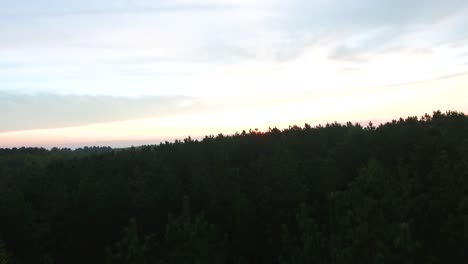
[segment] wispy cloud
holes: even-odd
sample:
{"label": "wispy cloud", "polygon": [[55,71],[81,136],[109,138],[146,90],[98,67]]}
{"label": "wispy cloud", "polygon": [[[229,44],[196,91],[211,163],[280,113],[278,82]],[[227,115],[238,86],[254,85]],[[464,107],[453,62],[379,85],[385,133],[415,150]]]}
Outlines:
{"label": "wispy cloud", "polygon": [[133,98],[102,96],[63,96],[51,94],[43,94],[29,95],[0,92],[0,132],[20,130],[51,128],[86,125],[102,122],[108,122],[166,116],[167,115],[175,115],[183,113],[194,112],[199,105],[198,99],[190,97],[166,97],[162,96],[156,97]]}
{"label": "wispy cloud", "polygon": [[150,14],[154,15],[160,13],[187,12],[199,11],[208,12],[208,11],[212,12],[229,9],[240,8],[235,6],[223,4],[208,4],[210,5],[202,4],[192,4],[188,5],[162,5],[156,6],[134,7],[115,7],[111,8],[107,7],[93,9],[85,8],[72,9],[62,8],[47,10],[4,12],[0,14],[0,20],[20,19],[31,18],[41,18],[62,17],[81,16],[83,17],[113,15],[126,15],[131,14],[133,15]]}

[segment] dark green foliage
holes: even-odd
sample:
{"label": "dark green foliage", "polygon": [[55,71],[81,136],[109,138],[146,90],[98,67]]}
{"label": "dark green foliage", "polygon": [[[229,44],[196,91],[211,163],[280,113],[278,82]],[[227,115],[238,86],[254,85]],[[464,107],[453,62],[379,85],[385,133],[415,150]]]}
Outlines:
{"label": "dark green foliage", "polygon": [[209,136],[201,140],[188,139],[171,143],[127,149],[87,148],[77,150],[61,149],[0,149],[0,263],[135,263],[191,263],[331,263],[466,263],[468,244],[468,117],[458,112],[436,112],[431,116],[396,120],[379,126],[335,123],[314,127],[307,124],[302,128],[295,125],[282,131],[274,128],[265,133],[252,130],[231,136]]}
{"label": "dark green foliage", "polygon": [[164,236],[159,240],[153,237],[148,237],[142,240],[139,236],[135,219],[131,219],[129,226],[125,228],[122,239],[115,244],[112,248],[108,248],[107,253],[107,262],[115,264],[123,263],[134,264],[157,263],[191,263],[198,264],[209,263],[226,263],[225,248],[225,241],[217,237],[215,231],[214,226],[207,223],[203,216],[198,216],[194,219],[191,217],[189,201],[188,197],[184,197],[182,212],[178,218],[169,217]]}
{"label": "dark green foliage", "polygon": [[149,263],[147,258],[148,258],[150,248],[149,247],[149,239],[145,239],[142,241],[139,237],[136,223],[135,219],[131,219],[129,226],[124,229],[123,236],[121,240],[117,242],[112,249],[108,248],[107,251],[107,263],[120,264],[142,264]]}
{"label": "dark green foliage", "polygon": [[5,247],[4,243],[1,239],[0,241],[0,264],[8,264],[12,263],[11,258]]}
{"label": "dark green foliage", "polygon": [[288,231],[286,226],[283,227],[283,254],[280,258],[280,263],[326,263],[328,257],[327,246],[328,245],[324,230],[314,219],[310,217],[310,211],[304,203],[300,208],[299,212],[296,216],[297,236],[295,237]]}
{"label": "dark green foliage", "polygon": [[225,263],[225,242],[222,238],[218,238],[213,225],[207,223],[203,216],[198,216],[193,219],[190,215],[189,199],[185,196],[182,214],[176,220],[169,216],[169,221],[166,227],[166,232],[163,240],[160,244],[160,248],[159,252],[163,252],[160,257],[164,259],[164,263],[191,263],[196,264],[209,263]]}

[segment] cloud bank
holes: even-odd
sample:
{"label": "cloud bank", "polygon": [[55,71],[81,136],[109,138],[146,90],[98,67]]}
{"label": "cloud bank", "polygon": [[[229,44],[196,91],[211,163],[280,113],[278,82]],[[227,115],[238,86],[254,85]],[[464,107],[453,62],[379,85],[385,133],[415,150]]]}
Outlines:
{"label": "cloud bank", "polygon": [[0,92],[0,132],[21,130],[36,129],[54,128],[85,125],[98,123],[147,118],[158,116],[176,115],[176,114],[192,112],[197,108],[198,103],[196,98],[184,97],[155,97],[133,98],[102,96],[65,96],[50,94],[28,95],[15,94]]}

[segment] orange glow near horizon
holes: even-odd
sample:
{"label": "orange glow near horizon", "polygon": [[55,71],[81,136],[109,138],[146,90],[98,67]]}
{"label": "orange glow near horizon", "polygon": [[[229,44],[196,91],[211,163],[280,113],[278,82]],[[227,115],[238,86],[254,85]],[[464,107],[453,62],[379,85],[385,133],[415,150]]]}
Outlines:
{"label": "orange glow near horizon", "polygon": [[137,145],[140,141],[157,142],[167,140],[182,139],[189,136],[196,137],[220,133],[231,134],[245,130],[257,128],[264,131],[271,127],[285,128],[291,125],[302,125],[306,123],[314,125],[337,121],[365,122],[370,120],[387,121],[401,117],[418,116],[437,110],[445,111],[449,110],[468,111],[468,74],[462,76],[377,89],[363,89],[357,94],[318,98],[311,96],[298,98],[297,102],[264,106],[244,105],[238,110],[229,110],[213,113],[197,113],[147,119],[95,124],[91,125],[61,128],[6,132],[0,133],[0,147],[43,146],[48,147],[57,146],[94,145],[113,145],[112,142],[127,141],[127,145]]}

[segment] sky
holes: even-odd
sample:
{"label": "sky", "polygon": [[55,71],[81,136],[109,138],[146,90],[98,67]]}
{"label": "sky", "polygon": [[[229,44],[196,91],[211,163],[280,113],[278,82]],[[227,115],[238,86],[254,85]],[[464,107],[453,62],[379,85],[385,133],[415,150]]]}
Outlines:
{"label": "sky", "polygon": [[0,0],[0,147],[42,146],[75,147],[89,145],[132,146],[221,133],[231,134],[252,128],[285,127],[307,123],[314,125],[330,122],[383,122],[408,116],[419,116],[436,110],[468,111],[468,1],[464,0],[287,0],[82,0],[78,1],[48,0]]}

